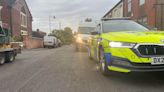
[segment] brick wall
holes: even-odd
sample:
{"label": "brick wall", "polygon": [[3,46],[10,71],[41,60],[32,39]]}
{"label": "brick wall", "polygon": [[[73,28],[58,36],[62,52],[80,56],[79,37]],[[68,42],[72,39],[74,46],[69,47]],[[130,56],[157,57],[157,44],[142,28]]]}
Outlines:
{"label": "brick wall", "polygon": [[148,18],[148,24],[153,27],[155,27],[155,22],[156,24],[155,20],[156,22],[156,16],[155,18],[156,14],[156,11],[154,10],[156,10],[154,5],[156,4],[156,0],[146,0],[145,9],[146,14]]}
{"label": "brick wall", "polygon": [[137,20],[139,20],[145,17],[147,18],[147,24],[150,26],[155,27],[155,25],[156,21],[155,23],[156,18],[155,15],[156,17],[155,13],[156,14],[154,5],[156,2],[156,0],[145,0],[145,4],[141,6],[139,4],[139,0],[131,0],[132,6],[132,11],[130,12],[128,12],[128,0],[123,0],[124,4],[124,17],[132,17],[132,19]]}
{"label": "brick wall", "polygon": [[12,32],[13,36],[19,36],[21,33],[21,27],[20,24],[21,26],[20,20],[21,22],[20,17],[20,11],[13,9],[12,10],[12,29],[13,31]]}
{"label": "brick wall", "polygon": [[29,49],[38,48],[42,48],[43,46],[43,39],[42,38],[38,38],[33,37],[26,39],[24,42],[25,45],[26,43],[26,48]]}
{"label": "brick wall", "polygon": [[2,22],[8,25],[10,25],[10,15],[9,17],[10,13],[9,15],[9,10],[6,3],[3,2],[2,5],[3,7],[1,13]]}

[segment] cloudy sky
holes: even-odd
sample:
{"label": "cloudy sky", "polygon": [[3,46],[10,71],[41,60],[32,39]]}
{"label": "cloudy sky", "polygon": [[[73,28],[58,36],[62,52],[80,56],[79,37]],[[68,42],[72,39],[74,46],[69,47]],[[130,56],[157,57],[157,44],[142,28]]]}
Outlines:
{"label": "cloudy sky", "polygon": [[[71,27],[76,32],[78,23],[88,17],[94,19],[94,20],[98,20],[107,12],[117,3],[121,0],[26,0],[33,16],[33,30],[37,29],[38,28],[43,31],[49,33],[49,16],[50,16],[52,23],[51,22],[52,28],[53,29],[59,29],[59,23],[61,22],[62,29],[63,28],[67,26]],[[54,20],[53,16],[57,17]]]}

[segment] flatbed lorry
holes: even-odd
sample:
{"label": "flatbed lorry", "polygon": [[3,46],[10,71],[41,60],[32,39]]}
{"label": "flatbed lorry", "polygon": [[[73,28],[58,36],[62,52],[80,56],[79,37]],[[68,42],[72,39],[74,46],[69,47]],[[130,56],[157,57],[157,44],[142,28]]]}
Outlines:
{"label": "flatbed lorry", "polygon": [[16,48],[15,49],[11,43],[11,33],[9,29],[4,27],[3,28],[3,24],[0,20],[0,65],[2,65],[7,62],[13,62],[14,61],[16,56],[17,56],[18,53],[20,53],[20,49]]}

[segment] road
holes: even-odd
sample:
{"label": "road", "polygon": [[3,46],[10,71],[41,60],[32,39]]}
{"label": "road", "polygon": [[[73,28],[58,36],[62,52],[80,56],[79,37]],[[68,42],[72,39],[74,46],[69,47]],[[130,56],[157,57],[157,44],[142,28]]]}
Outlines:
{"label": "road", "polygon": [[109,76],[104,76],[100,73],[98,68],[99,68],[97,63],[88,59],[87,54],[84,52],[76,52],[73,47],[74,46],[63,46],[63,47],[55,49],[37,49],[25,51],[20,55],[17,57],[15,62],[13,63],[8,63],[2,66],[0,66],[0,92],[163,92],[164,86],[164,74],[162,73],[145,73],[125,74],[115,73]]}

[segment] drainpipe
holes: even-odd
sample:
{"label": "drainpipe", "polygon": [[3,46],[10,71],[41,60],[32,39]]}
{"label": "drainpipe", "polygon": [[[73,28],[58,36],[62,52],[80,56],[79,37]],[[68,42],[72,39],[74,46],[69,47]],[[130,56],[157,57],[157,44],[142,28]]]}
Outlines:
{"label": "drainpipe", "polygon": [[161,9],[161,30],[164,30],[163,27],[164,23],[163,25],[163,19],[164,21],[163,16],[163,8],[164,4],[162,4]]}
{"label": "drainpipe", "polygon": [[10,27],[11,37],[13,37],[13,29],[12,16],[12,6],[9,6],[9,11],[10,23]]}
{"label": "drainpipe", "polygon": [[156,6],[156,14],[157,12],[157,6],[160,6],[161,11],[159,12],[161,12],[160,21],[161,19],[160,23],[161,21],[160,26],[160,30],[163,30],[163,24],[164,26],[163,21],[163,17],[164,19],[163,14],[163,10],[164,6],[163,8],[164,4],[155,4]]}
{"label": "drainpipe", "polygon": [[[2,20],[1,13],[0,14],[0,26],[2,24]],[[1,11],[3,7],[4,6],[0,6],[0,13]]]}
{"label": "drainpipe", "polygon": [[12,15],[12,8],[14,1],[15,0],[6,0],[8,4],[7,3],[8,7],[9,19],[10,20],[9,25],[10,23],[10,29],[11,37],[13,37],[13,27],[12,18],[13,20]]}

